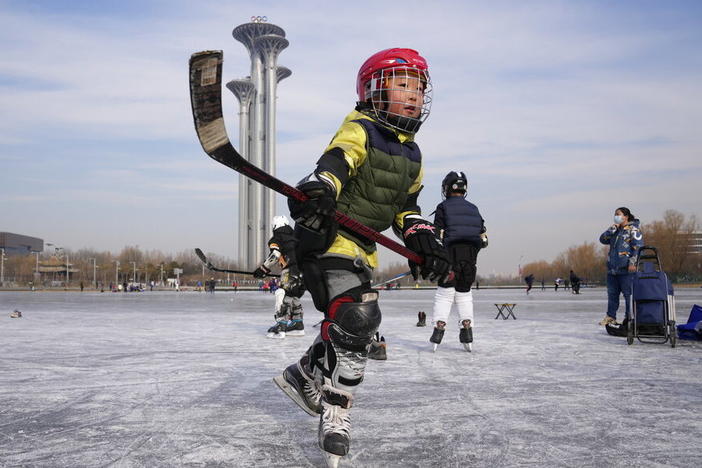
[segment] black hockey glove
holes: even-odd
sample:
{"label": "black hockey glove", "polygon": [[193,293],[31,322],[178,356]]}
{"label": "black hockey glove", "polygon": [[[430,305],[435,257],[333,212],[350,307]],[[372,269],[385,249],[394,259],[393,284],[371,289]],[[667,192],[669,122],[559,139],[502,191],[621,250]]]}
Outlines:
{"label": "black hockey glove", "polygon": [[442,281],[449,274],[450,263],[446,252],[441,241],[437,238],[436,226],[426,220],[420,219],[406,219],[402,232],[405,244],[409,249],[424,257],[424,262],[421,266],[409,260],[409,265],[412,275],[416,281],[420,274],[423,279],[436,280]]}
{"label": "black hockey glove", "polygon": [[256,268],[252,274],[254,277],[259,279],[263,278],[269,274],[271,272],[263,265]]}
{"label": "black hockey glove", "polygon": [[327,184],[317,179],[314,174],[305,178],[298,184],[297,188],[311,198],[302,202],[289,198],[288,203],[291,216],[297,224],[319,234],[324,234],[332,227],[335,222],[336,201],[333,192]]}
{"label": "black hockey glove", "polygon": [[304,293],[305,289],[303,280],[302,275],[296,264],[288,267],[288,272],[287,277],[284,282],[283,287],[288,294],[294,297],[301,297]]}

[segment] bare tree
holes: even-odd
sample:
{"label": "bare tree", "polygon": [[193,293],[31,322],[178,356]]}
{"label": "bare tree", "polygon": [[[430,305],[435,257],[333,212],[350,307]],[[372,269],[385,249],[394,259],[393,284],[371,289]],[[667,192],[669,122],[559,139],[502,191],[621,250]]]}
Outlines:
{"label": "bare tree", "polygon": [[662,221],[655,221],[645,225],[642,229],[644,236],[644,243],[648,246],[652,246],[657,248],[663,267],[671,276],[678,277],[693,270],[697,259],[690,251],[690,242],[693,233],[699,230],[699,223],[694,215],[688,217],[676,210],[666,210]]}

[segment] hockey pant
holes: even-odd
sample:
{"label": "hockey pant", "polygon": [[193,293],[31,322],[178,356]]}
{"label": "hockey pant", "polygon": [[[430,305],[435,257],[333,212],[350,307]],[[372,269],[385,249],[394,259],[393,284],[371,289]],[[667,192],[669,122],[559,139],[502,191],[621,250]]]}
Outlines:
{"label": "hockey pant", "polygon": [[453,274],[447,281],[439,282],[438,286],[448,288],[453,287],[458,292],[467,292],[471,290],[471,287],[476,278],[477,270],[476,265],[478,253],[480,249],[472,244],[466,243],[457,243],[449,245],[447,251],[451,260]]}
{"label": "hockey pant", "polygon": [[359,262],[333,257],[303,262],[305,283],[313,298],[316,307],[325,314],[319,334],[312,345],[301,358],[300,365],[308,375],[313,376],[326,402],[347,407],[351,406],[354,392],[363,379],[370,343],[381,322],[381,313],[377,301],[378,293],[370,288],[371,270],[365,266],[359,266]]}
{"label": "hockey pant", "polygon": [[297,297],[291,296],[282,288],[278,288],[275,292],[275,318],[276,322],[291,320],[303,320],[303,310],[300,301]]}

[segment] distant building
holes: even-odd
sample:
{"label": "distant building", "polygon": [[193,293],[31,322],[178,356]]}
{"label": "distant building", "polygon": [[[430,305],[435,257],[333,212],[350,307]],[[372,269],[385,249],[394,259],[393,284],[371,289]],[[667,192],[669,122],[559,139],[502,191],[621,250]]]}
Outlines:
{"label": "distant building", "polygon": [[688,253],[695,254],[702,254],[702,231],[697,231],[685,236],[688,237],[687,243]]}
{"label": "distant building", "polygon": [[0,232],[0,248],[4,249],[6,256],[17,255],[28,255],[34,252],[42,252],[44,244],[43,239],[17,234],[6,232]]}

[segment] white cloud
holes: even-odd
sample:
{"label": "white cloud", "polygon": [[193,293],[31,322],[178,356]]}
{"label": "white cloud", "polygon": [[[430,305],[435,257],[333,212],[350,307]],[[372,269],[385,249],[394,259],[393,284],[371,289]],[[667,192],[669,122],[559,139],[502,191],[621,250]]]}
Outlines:
{"label": "white cloud", "polygon": [[[626,198],[650,219],[668,208],[686,207],[700,215],[693,186],[702,176],[699,103],[702,93],[699,67],[683,57],[699,49],[691,31],[661,23],[654,13],[638,12],[634,21],[626,12],[600,5],[568,2],[422,2],[411,0],[397,5],[366,1],[344,4],[320,2],[254,4],[247,2],[171,2],[159,17],[135,13],[131,21],[93,14],[89,20],[78,14],[45,15],[2,8],[0,39],[6,45],[0,58],[0,161],[11,162],[0,174],[14,181],[27,176],[22,147],[31,146],[32,156],[57,170],[45,177],[32,173],[39,186],[51,183],[50,177],[71,176],[75,189],[59,193],[0,193],[20,217],[23,204],[52,198],[77,203],[82,199],[141,204],[163,197],[199,199],[203,216],[217,216],[205,201],[227,203],[237,196],[238,176],[205,157],[195,139],[188,95],[187,59],[196,50],[224,49],[224,81],[249,75],[249,59],[244,47],[231,37],[231,29],[254,15],[263,13],[286,30],[290,45],[278,59],[294,73],[278,86],[278,177],[292,183],[309,172],[343,118],[354,107],[356,74],[359,64],[379,47],[414,46],[429,59],[436,92],[433,113],[418,137],[426,162],[426,187],[421,199],[428,213],[439,200],[438,185],[446,171],[461,168],[470,173],[472,192],[490,223],[491,247],[480,257],[487,269],[510,270],[526,244],[532,255],[553,256],[558,250],[589,236],[599,216]],[[574,213],[573,235],[563,236],[543,227],[556,211]],[[237,142],[237,100],[225,89],[223,95],[225,117],[232,141]],[[63,150],[67,163],[52,158],[54,147],[65,143],[57,135],[71,140],[80,151]],[[220,245],[230,249],[231,231],[214,234]],[[106,166],[83,165],[90,150]],[[169,157],[161,145],[176,149]],[[177,222],[162,218],[161,225]],[[130,235],[147,235],[135,229]]]}

